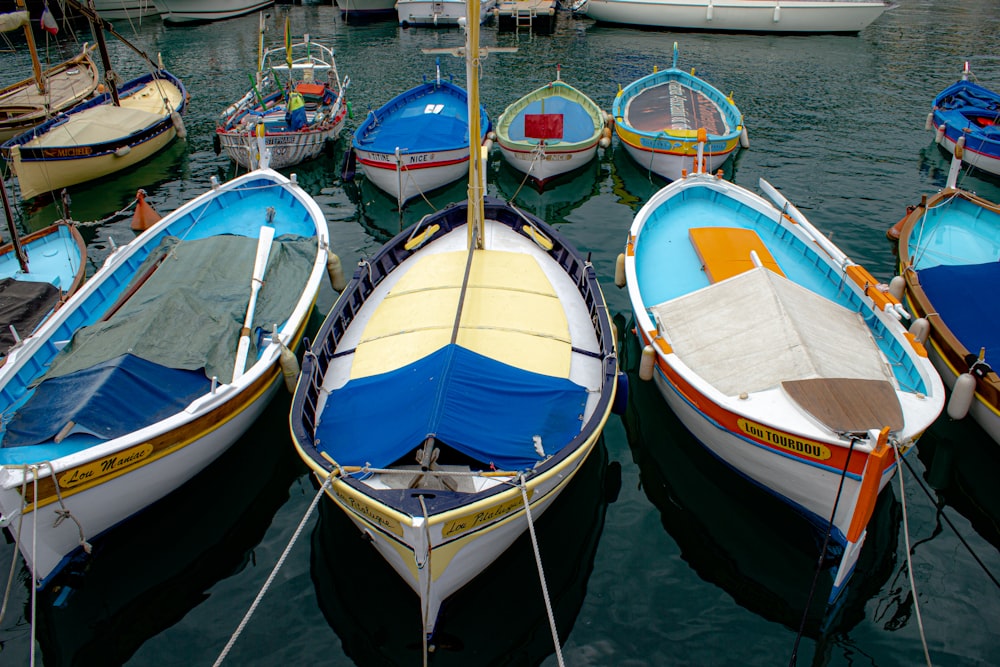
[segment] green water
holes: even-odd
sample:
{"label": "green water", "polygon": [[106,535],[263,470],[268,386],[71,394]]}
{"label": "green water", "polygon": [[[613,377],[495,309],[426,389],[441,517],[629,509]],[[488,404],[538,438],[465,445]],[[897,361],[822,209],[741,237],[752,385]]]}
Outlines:
{"label": "green water", "polygon": [[[728,165],[727,176],[750,189],[766,177],[847,253],[883,281],[893,276],[893,255],[884,233],[912,203],[944,186],[948,162],[923,126],[934,94],[957,78],[966,59],[983,84],[1000,89],[1000,28],[993,0],[905,0],[858,36],[754,36],[657,32],[602,26],[561,13],[554,36],[514,35],[483,28],[482,43],[519,48],[483,60],[482,100],[494,121],[507,104],[552,79],[559,63],[563,78],[609,109],[617,89],[657,67],[669,67],[673,41],[679,42],[681,65],[733,96],[746,117],[751,146]],[[816,539],[790,511],[720,466],[687,435],[650,386],[632,375],[629,411],[608,421],[602,450],[538,524],[540,550],[566,665],[788,665],[819,554]],[[90,570],[75,577],[60,607],[40,597],[34,632],[38,665],[209,665],[218,658],[297,530],[316,493],[287,437],[288,397],[282,397],[219,464],[166,501],[99,541]],[[807,613],[798,665],[925,665],[918,611],[933,665],[1000,665],[1000,589],[966,549],[966,543],[994,577],[1000,573],[1000,491],[996,490],[1000,451],[975,425],[943,419],[921,439],[918,453],[879,504],[858,570],[842,607],[829,615],[817,604]],[[224,664],[420,665],[418,600],[343,518],[324,501],[308,520]],[[79,221],[103,221],[85,229],[93,271],[112,246],[132,239],[129,214],[108,217],[131,204],[139,187],[159,213],[168,211],[235,172],[225,157],[214,154],[212,139],[216,116],[243,93],[256,60],[256,15],[197,27],[118,23],[118,29],[185,81],[192,98],[185,120],[189,138],[128,173],[72,191],[71,213]],[[492,154],[489,193],[510,197],[554,224],[593,259],[622,333],[622,365],[635,365],[626,294],[613,286],[614,265],[635,211],[663,182],[651,177],[615,145],[590,166],[538,193]],[[438,648],[431,665],[557,664],[530,542],[522,541],[444,607]],[[392,22],[346,25],[331,5],[277,6],[270,14],[336,49],[341,76],[349,75],[354,129],[367,111],[434,73],[434,58],[420,49],[459,46],[458,30],[400,29]],[[339,180],[347,131],[331,155],[293,169],[328,217],[333,247],[349,270],[401,228],[465,194],[459,184],[397,213],[393,201],[365,183]],[[0,629],[0,663],[29,664],[32,629],[26,573],[19,569]],[[35,201],[21,207],[25,226],[38,228],[59,217],[54,203]],[[27,60],[21,52],[0,54],[0,84],[22,77]],[[966,173],[960,184],[1000,201],[1000,180]],[[127,78],[143,72],[124,48],[111,43],[120,74]],[[442,70],[464,86],[463,63],[442,55]],[[337,296],[325,286],[317,310],[325,314]],[[16,548],[0,544],[0,566],[5,573]],[[906,561],[906,539],[912,547],[914,597]]]}

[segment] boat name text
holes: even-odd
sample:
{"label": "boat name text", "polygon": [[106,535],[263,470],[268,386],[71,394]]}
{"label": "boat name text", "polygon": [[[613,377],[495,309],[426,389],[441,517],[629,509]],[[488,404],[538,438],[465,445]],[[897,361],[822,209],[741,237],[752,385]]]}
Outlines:
{"label": "boat name text", "polygon": [[59,479],[59,487],[68,488],[81,485],[106,475],[114,473],[139,462],[148,457],[154,450],[152,443],[145,443],[110,456],[70,470]]}
{"label": "boat name text", "polygon": [[[516,499],[498,504],[479,512],[469,514],[445,523],[442,528],[442,537],[447,538],[482,527],[499,519],[517,509],[523,507],[523,502],[520,497]],[[533,494],[529,491],[529,498]]]}
{"label": "boat name text", "polygon": [[403,533],[399,522],[374,509],[368,504],[360,501],[356,498],[344,493],[339,489],[335,489],[335,493],[339,501],[346,507],[355,513],[361,516],[369,522],[379,528],[401,537]]}
{"label": "boat name text", "polygon": [[824,444],[817,442],[794,437],[782,432],[773,430],[760,424],[743,419],[738,419],[738,425],[741,431],[750,436],[767,443],[788,451],[820,460],[826,460],[831,458],[831,451]]}

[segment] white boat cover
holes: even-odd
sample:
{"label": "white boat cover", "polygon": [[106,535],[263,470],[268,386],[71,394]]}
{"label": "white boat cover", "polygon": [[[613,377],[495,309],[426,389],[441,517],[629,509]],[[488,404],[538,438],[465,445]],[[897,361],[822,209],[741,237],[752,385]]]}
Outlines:
{"label": "white boat cover", "polygon": [[860,378],[892,381],[892,376],[860,315],[765,268],[760,267],[650,308],[660,329],[671,345],[675,354],[690,368],[724,394],[732,396],[765,390],[779,385],[782,381],[815,378]]}

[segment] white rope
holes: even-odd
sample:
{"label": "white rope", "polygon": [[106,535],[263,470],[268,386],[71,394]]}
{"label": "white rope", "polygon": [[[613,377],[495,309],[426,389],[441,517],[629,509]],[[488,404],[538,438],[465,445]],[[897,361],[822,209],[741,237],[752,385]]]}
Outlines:
{"label": "white rope", "polygon": [[278,572],[283,565],[292,548],[296,542],[315,508],[323,495],[332,483],[334,475],[330,474],[323,483],[309,506],[284,550],[258,594],[214,664],[214,667],[221,665],[246,626],[262,599],[273,582]]}
{"label": "white rope", "polygon": [[[932,666],[919,607],[913,572],[908,524],[902,467],[897,465],[899,481],[903,520],[904,538],[906,552],[908,573],[913,599],[914,608],[926,663],[928,667]],[[901,456],[899,452],[897,442],[893,439],[892,444],[895,453],[897,464],[901,462]]]}
{"label": "white rope", "polygon": [[553,640],[558,664],[561,667],[565,667],[553,612],[548,591],[539,549],[531,515],[530,506],[523,474],[520,479],[519,487],[522,494],[527,522],[537,567],[548,619]]}
{"label": "white rope", "polygon": [[429,518],[423,494],[418,497],[424,516],[424,523],[426,547],[423,564],[417,563],[418,569],[428,568],[425,579],[427,582],[424,593],[421,597],[421,612],[422,626],[421,630],[422,642],[423,667],[428,667],[429,655],[428,637],[426,630],[429,612],[429,602],[432,572],[431,571],[431,549],[429,523]]}
{"label": "white rope", "polygon": [[9,600],[9,597],[12,586],[17,563],[20,544],[19,541],[23,535],[22,530],[27,493],[27,476],[25,473],[22,477],[21,495],[22,499],[22,507],[18,516],[17,539],[5,590],[2,604],[0,604],[0,623],[4,619]]}
{"label": "white rope", "polygon": [[[34,560],[37,554],[36,545],[37,541],[38,511],[38,468],[32,465],[33,477],[33,496],[32,547],[31,551],[32,555],[31,578],[30,582],[31,592],[31,616],[30,620],[31,630],[29,658],[29,666],[34,667],[35,663],[35,653],[36,611],[37,607],[36,600],[36,591],[37,591]],[[58,490],[58,482],[53,478],[56,487]]]}

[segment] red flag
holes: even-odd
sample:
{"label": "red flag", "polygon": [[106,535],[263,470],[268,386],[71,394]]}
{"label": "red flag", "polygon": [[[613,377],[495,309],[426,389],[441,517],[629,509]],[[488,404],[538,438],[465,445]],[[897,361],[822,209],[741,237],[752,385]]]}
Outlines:
{"label": "red flag", "polygon": [[57,23],[47,6],[43,10],[40,21],[42,29],[55,36],[59,30]]}
{"label": "red flag", "polygon": [[563,135],[563,114],[525,114],[524,119],[525,135],[528,138],[541,139],[562,139]]}

